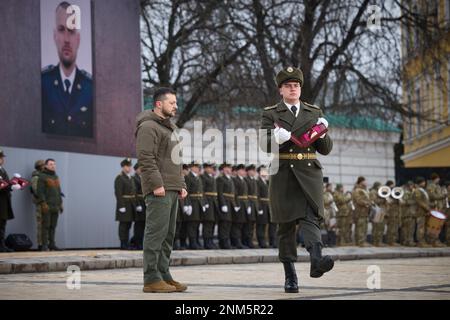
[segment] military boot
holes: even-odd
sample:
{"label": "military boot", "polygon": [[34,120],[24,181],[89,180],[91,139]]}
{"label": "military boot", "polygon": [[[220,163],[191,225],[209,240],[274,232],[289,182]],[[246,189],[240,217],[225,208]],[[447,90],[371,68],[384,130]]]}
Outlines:
{"label": "military boot", "polygon": [[205,238],[204,243],[204,249],[210,250],[214,249],[214,244],[213,246],[212,239],[210,238]]}
{"label": "military boot", "polygon": [[316,242],[308,250],[310,254],[311,267],[310,270],[310,277],[314,278],[318,278],[322,276],[326,272],[330,271],[334,266],[334,261],[330,256],[326,256],[322,257],[322,247],[320,243]]}
{"label": "military boot", "polygon": [[7,247],[5,243],[5,240],[3,239],[1,240],[0,241],[0,252],[13,252],[13,250]]}
{"label": "military boot", "polygon": [[182,250],[186,250],[187,246],[186,241],[186,239],[180,239],[180,248],[178,249]]}
{"label": "military boot", "polygon": [[174,242],[173,246],[173,250],[180,250],[180,240],[178,239],[177,238]]}
{"label": "military boot", "polygon": [[268,247],[266,242],[264,238],[259,238],[258,241],[259,247],[262,248],[266,248]]}
{"label": "military boot", "polygon": [[129,246],[127,241],[121,241],[120,251],[121,250],[129,250]]}
{"label": "military boot", "polygon": [[295,266],[293,262],[284,262],[283,264],[285,275],[285,283],[284,288],[286,293],[298,293],[298,281],[296,273]]}
{"label": "military boot", "polygon": [[198,244],[195,238],[189,238],[189,249],[192,250],[198,250],[201,248],[198,245]]}

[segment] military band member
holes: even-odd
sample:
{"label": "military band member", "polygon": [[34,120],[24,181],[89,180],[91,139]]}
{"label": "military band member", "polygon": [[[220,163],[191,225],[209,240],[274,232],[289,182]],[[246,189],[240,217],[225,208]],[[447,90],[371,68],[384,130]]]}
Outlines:
{"label": "military band member", "polygon": [[[431,180],[428,184],[426,190],[429,196],[430,200],[430,207],[432,210],[436,210],[442,213],[445,213],[445,195],[440,185],[439,186],[440,178],[436,172],[431,175]],[[443,247],[444,245],[438,238],[429,239],[429,243],[435,247]]]}
{"label": "military band member", "polygon": [[327,183],[325,187],[323,198],[324,198],[324,221],[323,225],[327,233],[327,245],[332,246],[336,244],[336,235],[335,231],[337,226],[336,225],[336,205],[333,197],[332,190],[332,183]]}
{"label": "military band member", "polygon": [[[399,246],[398,240],[399,230],[401,215],[401,205],[402,199],[394,199],[392,191],[388,199],[387,223],[386,241],[389,246]],[[391,190],[395,187],[395,183],[391,180],[390,180],[385,183]]]}
{"label": "military band member", "polygon": [[246,220],[247,220],[243,227],[243,235],[242,237],[244,245],[250,248],[255,248],[253,241],[255,225],[259,209],[258,202],[258,189],[256,175],[256,166],[252,164],[246,167],[246,176],[244,179],[247,185],[248,195],[248,203],[249,207],[247,209]]}
{"label": "military band member", "polygon": [[132,162],[130,158],[125,158],[120,164],[122,169],[120,174],[115,179],[114,186],[116,201],[116,219],[119,223],[119,228],[120,250],[127,250],[131,249],[129,242],[129,233],[136,214],[136,190],[131,175]]}
{"label": "military band member", "polygon": [[42,89],[42,128],[44,133],[73,136],[89,137],[93,137],[93,82],[90,74],[78,67],[76,62],[78,51],[80,44],[80,31],[77,29],[69,29],[66,22],[70,16],[66,11],[70,4],[64,0],[56,7],[56,23],[54,31],[54,40],[56,45],[59,62],[57,65],[50,65],[44,68],[41,73]]}
{"label": "military band member", "polygon": [[[268,247],[266,239],[267,227],[270,221],[269,204],[270,202],[269,197],[268,174],[266,167],[262,165],[257,168],[258,177],[257,180],[258,208],[258,214],[256,218],[256,232],[259,248],[266,248]],[[272,235],[269,231],[269,242],[271,246],[276,243],[275,234],[272,229]]]}
{"label": "military band member", "polygon": [[355,231],[355,244],[362,247],[368,247],[371,245],[366,241],[367,235],[367,231],[369,210],[372,205],[369,193],[367,190],[367,183],[365,177],[359,176],[352,193],[352,200],[355,207],[354,213]]}
{"label": "military band member", "polygon": [[378,206],[383,213],[381,219],[377,222],[373,220],[371,221],[372,225],[372,244],[377,247],[382,247],[387,246],[383,242],[383,238],[386,222],[385,218],[388,212],[388,208],[389,204],[387,199],[379,196],[378,192],[381,185],[380,181],[376,181],[373,185],[369,192],[371,202]]}
{"label": "military band member", "polygon": [[235,167],[236,176],[233,180],[235,188],[235,204],[234,211],[232,217],[231,242],[232,247],[239,249],[244,249],[249,248],[242,243],[243,228],[245,223],[247,222],[247,215],[251,213],[249,204],[248,203],[248,189],[245,180],[246,173],[244,164],[240,164]]}
{"label": "military band member", "polygon": [[450,181],[446,181],[446,185],[444,193],[446,197],[445,198],[445,212],[443,212],[447,215],[447,219],[445,225],[445,237],[446,245],[449,246],[450,246],[450,205],[449,201],[450,187]]}
{"label": "military band member", "polygon": [[414,186],[413,181],[408,181],[404,187],[404,192],[402,209],[401,220],[401,231],[402,245],[411,247],[415,246],[414,239],[414,235],[415,223],[414,219],[415,217],[417,204],[413,196]]}
{"label": "military band member", "polygon": [[[324,119],[322,110],[318,107],[300,100],[303,75],[301,69],[289,67],[277,73],[276,80],[282,100],[275,105],[264,108],[261,127],[267,131],[267,136],[261,140],[261,148],[268,152],[274,152],[280,164],[276,173],[271,175],[269,186],[271,221],[279,224],[278,232],[279,258],[283,265],[285,273],[285,292],[291,293],[298,292],[298,282],[294,264],[297,260],[296,223],[300,223],[306,248],[310,254],[311,264],[310,277],[320,277],[334,267],[334,261],[328,256],[322,257],[322,246],[320,224],[323,219],[324,212],[323,203],[323,183],[322,166],[316,158],[316,151],[324,155],[329,154],[332,148],[332,141],[329,135],[325,133],[309,147],[300,147],[290,141],[291,135],[298,136],[316,124],[321,123],[328,127],[328,122]],[[275,141],[277,150],[271,150],[272,137]]]}
{"label": "military band member", "polygon": [[230,164],[225,163],[219,166],[219,170],[221,173],[216,181],[217,187],[219,211],[218,224],[219,247],[222,249],[232,249],[230,240],[231,238],[232,216],[234,213],[234,208],[236,207],[235,198],[235,189],[233,179],[231,175],[232,167]]}
{"label": "military band member", "polygon": [[184,213],[183,220],[186,225],[186,228],[189,241],[189,249],[196,250],[203,248],[198,241],[199,224],[206,209],[203,197],[203,189],[202,182],[200,178],[200,173],[201,165],[195,161],[190,164],[190,172],[185,178],[188,195],[185,200],[183,211]]}
{"label": "military band member", "polygon": [[203,187],[203,191],[205,203],[204,205],[206,210],[202,216],[202,227],[204,246],[205,249],[218,249],[213,240],[214,238],[214,229],[219,210],[217,198],[217,190],[216,179],[214,176],[214,165],[211,163],[203,163],[203,169],[204,171],[201,177]]}
{"label": "military band member", "polygon": [[425,178],[421,177],[416,177],[416,186],[414,190],[413,195],[414,199],[417,204],[416,212],[415,216],[416,230],[417,246],[420,247],[431,247],[426,241],[425,234],[426,236],[426,219],[431,209],[430,208],[429,196],[425,189],[426,187],[426,182]]}
{"label": "military band member", "polygon": [[133,182],[135,187],[136,193],[136,209],[134,219],[134,233],[135,247],[138,251],[143,249],[143,240],[145,228],[146,214],[146,209],[145,202],[142,191],[141,180],[141,170],[138,162],[134,166],[135,173],[133,176]]}
{"label": "military band member", "polygon": [[343,185],[341,184],[336,184],[335,192],[333,193],[333,197],[335,202],[338,209],[336,217],[337,219],[337,232],[338,240],[337,242],[338,246],[352,245],[351,236],[352,218],[352,214],[351,209],[349,204],[352,200],[351,193],[344,194]]}

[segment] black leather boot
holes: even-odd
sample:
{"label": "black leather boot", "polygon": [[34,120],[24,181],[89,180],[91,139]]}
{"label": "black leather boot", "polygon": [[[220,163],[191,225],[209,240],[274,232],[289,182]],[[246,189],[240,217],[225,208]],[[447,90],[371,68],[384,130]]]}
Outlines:
{"label": "black leather boot", "polygon": [[189,238],[189,249],[193,250],[197,250],[200,249],[195,238]]}
{"label": "black leather boot", "polygon": [[204,241],[204,249],[205,249],[209,250],[214,249],[212,242],[212,239],[208,238],[205,238]]}
{"label": "black leather boot", "polygon": [[180,250],[180,240],[178,239],[176,239],[173,244],[173,250]]}
{"label": "black leather boot", "polygon": [[232,249],[231,243],[229,238],[227,238],[223,240],[223,248],[221,249]]}
{"label": "black leather boot", "polygon": [[266,248],[268,247],[266,242],[265,239],[261,238],[259,238],[258,241],[259,247],[262,248]]}
{"label": "black leather boot", "polygon": [[322,276],[326,272],[330,271],[334,266],[334,261],[330,256],[326,256],[322,257],[322,253],[321,252],[322,248],[321,244],[317,242],[312,245],[308,250],[310,254],[310,260],[311,264],[310,273],[310,277],[314,278],[318,278]]}
{"label": "black leather boot", "polygon": [[284,288],[286,293],[298,293],[298,281],[296,273],[295,266],[293,262],[285,262],[283,263],[285,274],[285,284]]}
{"label": "black leather boot", "polygon": [[121,241],[120,251],[121,250],[129,250],[128,242],[126,241]]}
{"label": "black leather boot", "polygon": [[186,250],[187,246],[186,243],[186,239],[180,239],[180,246],[179,250]]}

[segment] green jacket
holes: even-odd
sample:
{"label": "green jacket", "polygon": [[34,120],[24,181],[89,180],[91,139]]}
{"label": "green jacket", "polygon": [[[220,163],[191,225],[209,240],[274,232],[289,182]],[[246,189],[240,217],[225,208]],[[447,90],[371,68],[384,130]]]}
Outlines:
{"label": "green jacket", "polygon": [[207,173],[203,173],[200,177],[201,177],[203,188],[205,204],[206,202],[209,206],[206,211],[203,215],[202,221],[207,222],[212,222],[217,221],[218,217],[219,211],[217,196],[217,189],[216,180],[213,176],[209,176]]}
{"label": "green jacket", "polygon": [[[235,190],[234,183],[231,177],[226,177],[223,173],[216,179],[218,197],[219,213],[219,221],[223,221],[230,222],[232,221],[232,216],[234,213],[234,206],[236,206],[235,199]],[[222,209],[223,205],[227,207],[227,212],[223,212]]]}
{"label": "green jacket", "polygon": [[[279,167],[277,172],[270,176],[269,187],[271,217],[272,223],[281,223],[294,221],[305,217],[307,202],[322,220],[324,215],[323,192],[323,181],[322,166],[318,159],[312,160],[279,160]],[[318,118],[323,116],[323,112],[319,107],[302,102],[296,118],[284,103],[284,101],[273,106],[264,108],[262,118],[261,129],[266,130],[266,135],[262,136],[260,140],[262,150],[271,152],[271,129],[275,129],[275,123],[277,123],[297,137],[305,132],[317,123]],[[279,153],[319,153],[325,156],[331,152],[333,145],[329,132],[324,138],[320,138],[307,148],[302,148],[289,141],[280,145],[275,144]],[[270,165],[274,169],[275,162]]]}
{"label": "green jacket", "polygon": [[138,161],[141,167],[141,178],[144,197],[153,192],[156,188],[164,186],[165,190],[179,191],[186,186],[182,173],[181,158],[175,160],[180,160],[178,163],[172,159],[172,151],[177,154],[174,148],[178,148],[179,140],[176,134],[177,127],[171,123],[170,119],[163,119],[158,116],[151,110],[142,111],[137,117],[136,122],[136,146]]}
{"label": "green jacket", "polygon": [[[123,172],[116,177],[114,182],[114,186],[116,201],[116,221],[125,222],[131,222],[135,220],[136,198],[136,193],[135,184],[132,177],[129,177]],[[125,212],[120,211],[121,208],[125,208]]]}
{"label": "green jacket", "polygon": [[42,173],[40,174],[37,185],[37,203],[42,204],[47,204],[50,212],[55,212],[62,211],[62,195],[60,185],[60,181],[58,177],[55,172],[44,169]]}
{"label": "green jacket", "polygon": [[352,198],[355,208],[354,214],[356,218],[359,218],[368,217],[369,213],[369,209],[372,203],[370,199],[370,196],[368,191],[367,190],[357,186],[353,191],[352,194]]}
{"label": "green jacket", "polygon": [[423,217],[427,216],[430,211],[430,204],[429,197],[426,191],[422,188],[416,188],[413,193],[413,196],[417,204],[416,217]]}

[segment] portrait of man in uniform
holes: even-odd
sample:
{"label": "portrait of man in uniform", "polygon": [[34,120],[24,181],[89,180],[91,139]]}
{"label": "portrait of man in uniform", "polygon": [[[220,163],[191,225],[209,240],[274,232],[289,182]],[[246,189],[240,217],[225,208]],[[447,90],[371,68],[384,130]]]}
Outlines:
{"label": "portrait of man in uniform", "polygon": [[[87,40],[85,46],[79,46],[83,40],[82,36],[90,33],[90,0],[82,1],[78,0],[70,3],[65,1],[52,3],[50,6],[48,1],[41,1],[41,28],[42,62],[43,68],[41,74],[42,106],[42,133],[56,135],[92,138],[94,122],[93,89],[93,82],[91,74],[80,66],[86,66],[92,71],[91,43]],[[89,28],[82,35],[81,26]],[[51,59],[58,59],[52,64],[46,64]],[[89,23],[85,24],[81,17],[86,18]],[[80,55],[82,47],[85,52]],[[48,36],[52,31],[52,39]],[[49,43],[51,39],[53,44]]]}

